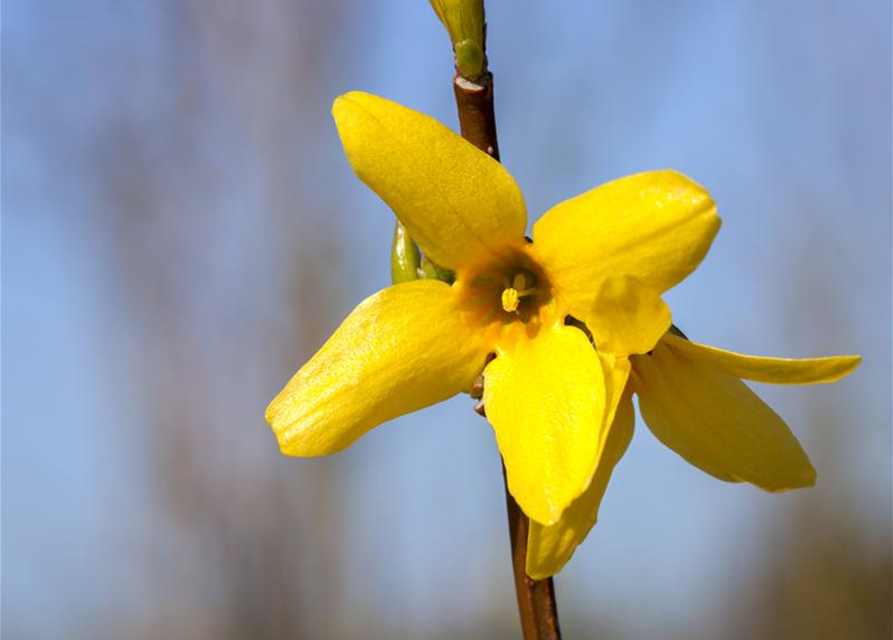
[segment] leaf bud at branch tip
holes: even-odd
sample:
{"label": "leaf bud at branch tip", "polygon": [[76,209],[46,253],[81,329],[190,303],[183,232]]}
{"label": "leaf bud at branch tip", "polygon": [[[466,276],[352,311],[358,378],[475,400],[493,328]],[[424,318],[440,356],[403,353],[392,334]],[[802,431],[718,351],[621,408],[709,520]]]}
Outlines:
{"label": "leaf bud at branch tip", "polygon": [[483,0],[430,0],[432,7],[448,31],[454,50],[456,67],[459,75],[469,80],[477,80],[486,70],[485,41],[485,26]]}

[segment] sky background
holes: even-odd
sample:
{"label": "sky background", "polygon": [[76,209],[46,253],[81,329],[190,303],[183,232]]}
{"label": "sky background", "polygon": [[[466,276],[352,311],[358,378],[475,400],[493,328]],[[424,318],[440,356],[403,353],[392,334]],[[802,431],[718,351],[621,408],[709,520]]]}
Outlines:
{"label": "sky background", "polygon": [[[337,94],[360,89],[388,97],[456,128],[448,38],[426,2],[137,0],[6,1],[2,23],[2,633],[11,639],[157,637],[448,638],[517,636],[499,455],[491,431],[465,396],[386,424],[338,456],[308,461],[282,457],[262,415],[269,400],[360,300],[387,285],[392,214],[350,171],[328,110]],[[787,388],[754,385],[799,436],[819,473],[816,488],[780,495],[716,481],[659,444],[641,421],[603,501],[598,524],[555,583],[567,637],[642,638],[812,637],[884,638],[891,625],[891,14],[882,0],[625,2],[489,2],[489,44],[502,160],[524,191],[531,223],[553,205],[611,179],[649,169],[677,168],[711,190],[724,227],[698,271],[666,296],[677,324],[695,341],[749,353],[797,357],[858,353],[865,359],[854,375],[831,387]]]}

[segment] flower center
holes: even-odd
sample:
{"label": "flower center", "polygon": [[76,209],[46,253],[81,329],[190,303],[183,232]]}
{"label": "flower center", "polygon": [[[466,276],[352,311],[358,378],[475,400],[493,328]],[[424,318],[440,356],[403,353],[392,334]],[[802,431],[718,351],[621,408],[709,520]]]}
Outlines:
{"label": "flower center", "polygon": [[456,286],[461,307],[468,313],[474,325],[488,327],[501,334],[523,328],[528,332],[535,332],[543,320],[543,313],[551,313],[554,292],[546,274],[526,245],[510,245],[497,252],[491,253],[485,260],[457,272]]}

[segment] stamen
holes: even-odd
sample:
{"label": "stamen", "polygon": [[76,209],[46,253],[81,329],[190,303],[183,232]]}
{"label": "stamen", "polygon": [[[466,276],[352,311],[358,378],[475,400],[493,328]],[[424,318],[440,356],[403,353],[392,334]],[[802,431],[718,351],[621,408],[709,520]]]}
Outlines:
{"label": "stamen", "polygon": [[[519,304],[520,298],[517,290],[513,287],[509,287],[504,290],[501,297],[502,308],[509,313],[516,312]],[[517,281],[517,276],[515,280]]]}
{"label": "stamen", "polygon": [[517,273],[514,277],[512,283],[512,288],[518,291],[524,290],[526,286],[526,279],[523,273]]}
{"label": "stamen", "polygon": [[526,276],[522,273],[518,273],[513,277],[511,286],[507,287],[503,290],[501,298],[502,308],[509,313],[517,313],[520,302],[522,298],[540,293],[536,287],[527,287],[528,284]]}

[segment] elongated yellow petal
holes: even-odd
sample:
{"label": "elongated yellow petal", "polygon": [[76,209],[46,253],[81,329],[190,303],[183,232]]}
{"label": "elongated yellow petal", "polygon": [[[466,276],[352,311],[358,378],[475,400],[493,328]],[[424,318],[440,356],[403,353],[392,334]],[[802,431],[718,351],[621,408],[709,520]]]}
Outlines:
{"label": "elongated yellow petal", "polygon": [[768,491],[780,491],[813,485],[815,480],[815,471],[798,441],[780,417],[765,404],[738,378],[721,373],[661,341],[649,356],[637,356],[633,358],[639,404],[643,418],[657,438],[692,464],[720,479],[731,481],[746,481]]}
{"label": "elongated yellow petal", "polygon": [[692,342],[668,333],[663,339],[669,346],[688,357],[712,369],[732,376],[764,383],[798,385],[835,382],[852,373],[862,361],[860,356],[841,356],[800,359],[749,356]]}
{"label": "elongated yellow petal", "polygon": [[[597,521],[598,510],[614,468],[626,450],[633,434],[634,418],[631,388],[623,394],[606,434],[604,445],[599,455],[595,474],[585,492],[572,502],[555,524],[547,526],[531,521],[529,530],[526,571],[533,579],[544,579],[559,572],[588,534]],[[614,394],[620,397],[622,387]]]}
{"label": "elongated yellow petal", "polygon": [[606,387],[605,376],[598,356],[583,332],[573,327],[557,325],[542,327],[533,339],[518,339],[509,350],[498,351],[496,358],[485,369],[484,400],[488,418],[495,429],[497,440],[506,468],[508,487],[522,509],[531,519],[544,524],[555,523],[565,508],[586,489],[594,472],[606,405]]}
{"label": "elongated yellow petal", "polygon": [[441,266],[456,269],[476,261],[488,252],[513,242],[522,242],[526,227],[526,209],[520,190],[511,176],[502,165],[432,118],[382,98],[365,93],[353,92],[340,97],[334,102],[333,113],[346,154],[357,175],[389,205],[428,257]]}
{"label": "elongated yellow petal", "polygon": [[[599,324],[600,300],[605,282],[615,280],[623,284],[635,283],[653,297],[675,285],[695,269],[706,253],[720,226],[713,201],[704,189],[681,174],[671,171],[656,171],[631,176],[608,183],[554,207],[535,224],[533,230],[533,251],[550,275],[559,295],[571,314],[593,327]],[[623,305],[629,309],[636,307],[647,316],[658,305],[653,300],[627,301]],[[649,326],[648,320],[635,320],[635,326]],[[641,341],[637,339],[629,343],[634,347]],[[620,285],[613,284],[615,292]]]}
{"label": "elongated yellow petal", "polygon": [[468,388],[483,366],[486,353],[479,336],[465,325],[455,307],[454,292],[448,284],[431,280],[422,280],[392,286],[366,299],[347,318],[315,356],[302,367],[268,407],[265,417],[277,435],[283,453],[300,456],[313,456],[333,453],[345,448],[370,429],[388,420],[444,400]]}

